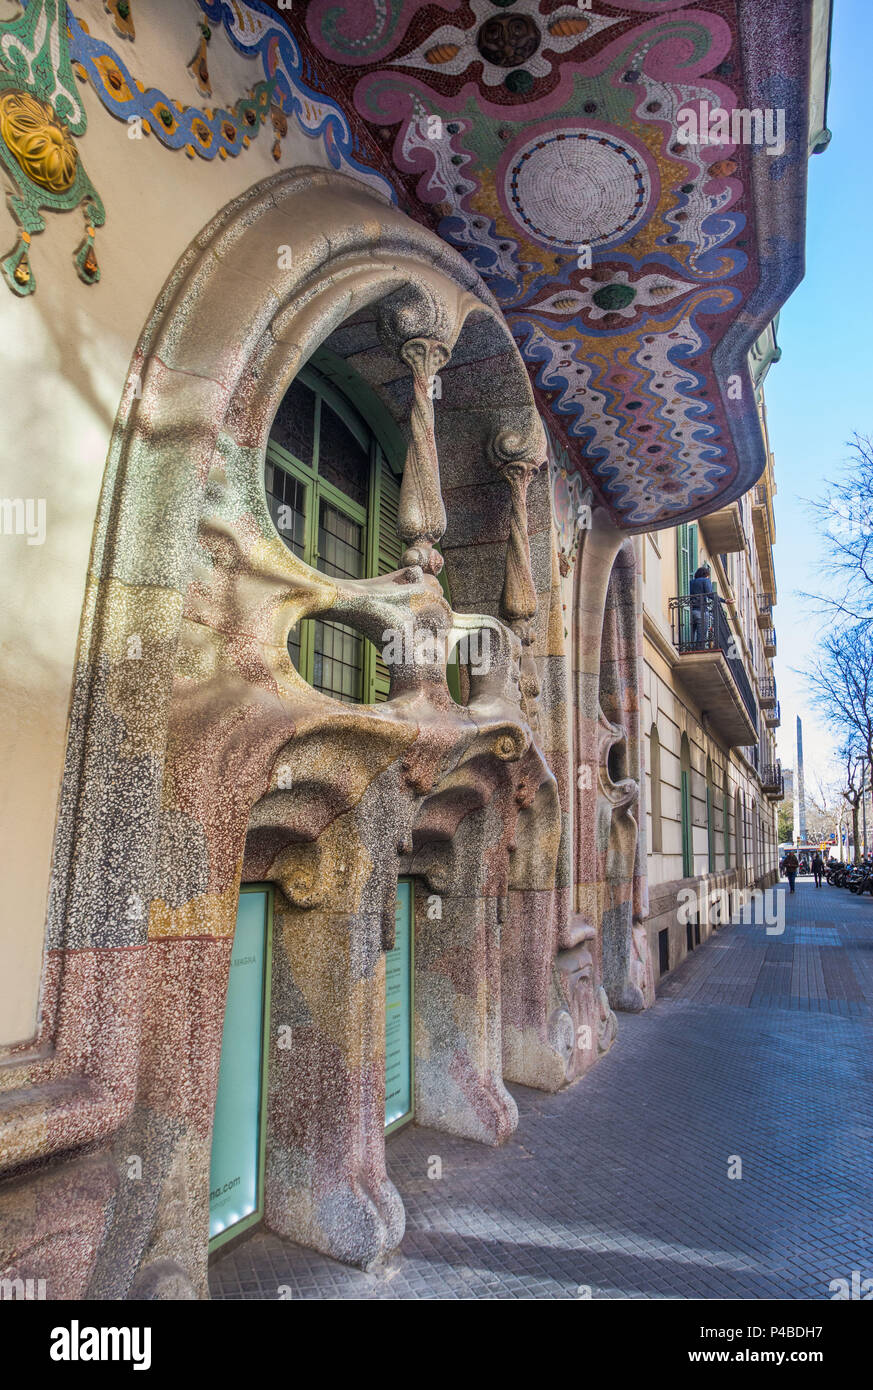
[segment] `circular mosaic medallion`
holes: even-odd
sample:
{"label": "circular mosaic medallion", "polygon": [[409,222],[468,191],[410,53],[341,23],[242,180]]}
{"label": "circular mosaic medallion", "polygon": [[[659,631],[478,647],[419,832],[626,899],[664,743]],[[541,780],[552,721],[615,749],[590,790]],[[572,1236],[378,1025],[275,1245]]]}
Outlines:
{"label": "circular mosaic medallion", "polygon": [[533,56],[540,46],[541,38],[539,30],[529,15],[519,14],[491,16],[481,27],[476,38],[477,48],[487,62],[499,67],[516,68]]}
{"label": "circular mosaic medallion", "polygon": [[504,194],[507,207],[533,238],[556,249],[583,245],[600,246],[628,238],[646,216],[651,200],[651,176],[642,155],[623,141],[597,130],[576,128],[545,133],[528,141],[512,155],[504,177]]}

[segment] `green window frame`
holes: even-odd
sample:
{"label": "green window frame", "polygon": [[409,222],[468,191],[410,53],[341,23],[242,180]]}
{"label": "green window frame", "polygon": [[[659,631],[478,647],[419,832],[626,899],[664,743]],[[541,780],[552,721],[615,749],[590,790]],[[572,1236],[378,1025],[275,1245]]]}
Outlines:
{"label": "green window frame", "polygon": [[[282,538],[304,562],[325,573],[361,578],[384,573],[400,565],[400,542],[393,529],[400,486],[373,431],[346,398],[317,371],[307,368],[294,381],[307,389],[312,411],[311,428],[303,431],[308,457],[291,451],[271,435],[267,447],[265,486],[272,516]],[[314,687],[348,703],[373,703],[387,697],[387,676],[375,648],[360,633],[342,623],[303,620],[289,642],[289,652],[301,677]],[[364,466],[358,494],[366,500],[358,501],[324,475],[331,462],[322,446],[328,411],[333,413],[353,447],[357,444]],[[291,526],[280,526],[280,497],[289,495],[288,479],[294,484]]]}
{"label": "green window frame", "polygon": [[693,876],[692,831],[691,818],[691,800],[690,773],[684,769],[681,774],[682,845],[683,877],[687,878]]}
{"label": "green window frame", "polygon": [[680,750],[680,805],[682,845],[683,878],[693,877],[694,868],[693,845],[691,767],[690,748],[686,735],[683,735]]}
{"label": "green window frame", "polygon": [[[341,360],[326,352],[314,360],[344,386],[342,390],[316,367],[305,367],[293,380],[312,394],[311,434],[304,428],[301,433],[308,457],[292,451],[271,434],[267,444],[265,482],[268,505],[276,527],[288,547],[312,568],[353,578],[371,578],[400,569],[403,546],[397,532],[402,464],[401,441],[394,439],[385,444],[368,423],[364,413],[380,417],[385,410]],[[305,618],[289,640],[289,654],[301,677],[315,688],[347,703],[376,704],[389,698],[390,674],[375,646],[354,629],[336,622]],[[322,450],[323,426],[329,409],[366,459],[358,493],[364,500],[356,500],[324,475],[331,461]],[[360,575],[337,566],[335,560],[356,553],[348,538],[359,532]],[[460,702],[457,659],[447,666],[448,685],[454,698]],[[281,527],[279,508],[292,496],[292,526]],[[444,572],[440,577],[445,595],[450,598]],[[333,531],[321,524],[329,513]],[[333,679],[323,679],[328,665]],[[353,655],[355,676],[349,677]]]}
{"label": "green window frame", "polygon": [[690,583],[698,566],[698,540],[697,525],[693,523],[681,523],[677,529],[677,549],[678,583],[680,595],[688,595],[690,591]]}
{"label": "green window frame", "polygon": [[706,794],[707,826],[708,850],[708,870],[711,874],[716,871],[716,841],[714,819],[714,799],[711,786],[707,785]]}
{"label": "green window frame", "polygon": [[[680,596],[687,596],[690,592],[690,583],[698,566],[698,535],[696,523],[681,523],[677,528],[677,574],[678,592]],[[691,641],[691,614],[687,606],[680,611],[680,639],[683,643]]]}

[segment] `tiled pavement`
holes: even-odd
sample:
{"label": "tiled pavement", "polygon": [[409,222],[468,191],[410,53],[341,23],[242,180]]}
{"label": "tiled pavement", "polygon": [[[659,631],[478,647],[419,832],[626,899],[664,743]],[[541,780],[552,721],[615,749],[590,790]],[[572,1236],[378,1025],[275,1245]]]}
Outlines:
{"label": "tiled pavement", "polygon": [[[827,1299],[832,1278],[873,1277],[873,1059],[873,900],[799,879],[795,898],[786,896],[785,934],[767,936],[762,926],[739,924],[722,928],[664,981],[655,1006],[643,1016],[622,1015],[614,1049],[577,1086],[555,1097],[513,1086],[522,1118],[514,1137],[498,1151],[413,1126],[388,1139],[388,1168],[405,1202],[408,1228],[400,1251],[376,1272],[362,1273],[260,1232],[217,1257],[210,1276],[214,1299],[276,1299],[282,1286],[298,1299],[432,1299],[579,1298],[588,1287],[593,1298]],[[731,1155],[742,1159],[742,1179],[727,1177]],[[442,1160],[442,1178],[427,1177],[431,1155]]]}

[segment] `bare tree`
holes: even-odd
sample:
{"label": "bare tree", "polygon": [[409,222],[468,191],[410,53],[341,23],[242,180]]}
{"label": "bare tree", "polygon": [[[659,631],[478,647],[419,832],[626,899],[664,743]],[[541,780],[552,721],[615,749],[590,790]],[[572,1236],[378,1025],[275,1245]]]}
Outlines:
{"label": "bare tree", "polygon": [[865,783],[865,760],[863,752],[856,744],[849,743],[842,753],[844,772],[844,786],[841,794],[851,815],[852,827],[853,859],[856,864],[860,858],[859,816],[861,804],[866,790]]}
{"label": "bare tree", "polygon": [[821,842],[826,840],[832,835],[836,840],[845,812],[841,786],[822,785],[821,778],[816,778],[816,792],[806,791],[808,840]]}
{"label": "bare tree", "polygon": [[855,862],[859,857],[858,814],[873,781],[873,625],[867,621],[833,627],[822,639],[819,657],[807,675],[813,703],[822,713],[839,742],[844,773],[843,798],[852,815],[854,853]]}
{"label": "bare tree", "polygon": [[827,592],[802,595],[817,604],[821,610],[842,622],[852,624],[873,619],[873,440],[856,434],[851,456],[838,476],[829,484],[823,497],[809,503],[821,531],[828,539],[828,558],[821,567],[827,579]]}
{"label": "bare tree", "polygon": [[866,621],[831,629],[822,638],[817,659],[807,675],[814,705],[820,710],[843,748],[860,749],[867,762],[873,761],[873,627]]}

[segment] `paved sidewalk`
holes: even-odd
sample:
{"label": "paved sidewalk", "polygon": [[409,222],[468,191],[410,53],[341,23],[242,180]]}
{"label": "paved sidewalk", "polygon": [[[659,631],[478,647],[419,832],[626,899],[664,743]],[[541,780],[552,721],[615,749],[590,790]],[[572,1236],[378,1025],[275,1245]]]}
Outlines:
{"label": "paved sidewalk", "polygon": [[[593,1298],[828,1299],[830,1280],[873,1277],[873,1095],[873,900],[800,879],[795,897],[785,896],[787,922],[784,936],[767,936],[761,926],[724,927],[665,980],[656,1003],[644,1016],[621,1015],[618,1039],[609,1055],[580,1084],[556,1097],[514,1086],[521,1116],[519,1128],[503,1149],[494,1150],[413,1126],[388,1140],[388,1168],[407,1206],[407,1231],[400,1251],[375,1274],[354,1270],[270,1235],[259,1232],[215,1260],[210,1279],[214,1299],[276,1299],[283,1285],[298,1299],[578,1298],[587,1285]],[[742,1180],[727,1177],[731,1155],[742,1159]],[[442,1159],[442,1179],[426,1176],[432,1154]]]}

